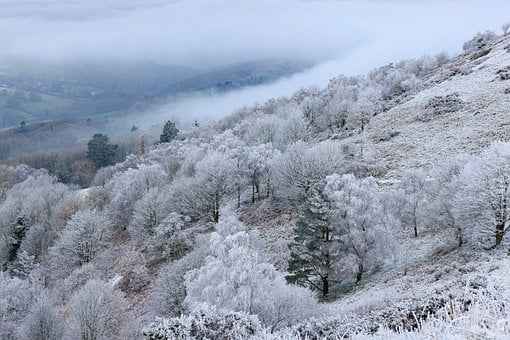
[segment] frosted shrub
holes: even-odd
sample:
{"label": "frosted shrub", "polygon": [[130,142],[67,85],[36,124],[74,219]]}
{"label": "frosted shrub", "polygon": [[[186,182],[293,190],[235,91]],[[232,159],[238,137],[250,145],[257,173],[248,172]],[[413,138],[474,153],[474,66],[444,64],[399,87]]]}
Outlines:
{"label": "frosted shrub", "polygon": [[468,53],[475,52],[480,50],[484,48],[491,42],[495,39],[497,38],[497,36],[494,32],[490,31],[484,31],[486,32],[481,32],[477,34],[470,40],[463,44],[463,50]]}
{"label": "frosted shrub", "polygon": [[459,93],[455,93],[444,96],[438,96],[431,98],[425,106],[424,111],[418,115],[418,121],[426,122],[443,115],[449,113],[455,112],[461,110],[463,107],[463,102],[460,97]]}
{"label": "frosted shrub", "polygon": [[256,317],[242,312],[234,312],[222,310],[205,304],[203,304],[192,312],[190,315],[169,319],[160,319],[148,326],[143,332],[143,334],[146,340],[179,340],[198,339],[221,340],[231,340],[246,339],[256,334],[262,330],[260,323]]}
{"label": "frosted shrub", "polygon": [[499,80],[503,81],[507,81],[510,80],[510,67],[505,67],[505,68],[498,70],[497,73]]}

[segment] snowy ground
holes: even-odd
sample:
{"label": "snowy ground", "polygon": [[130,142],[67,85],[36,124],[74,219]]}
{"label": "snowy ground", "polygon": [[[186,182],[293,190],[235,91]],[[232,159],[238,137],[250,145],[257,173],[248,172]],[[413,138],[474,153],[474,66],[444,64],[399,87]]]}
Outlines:
{"label": "snowy ground", "polygon": [[[367,129],[368,139],[373,140],[383,131],[393,131],[401,133],[385,142],[376,142],[372,145],[373,151],[391,173],[398,172],[402,166],[407,167],[429,166],[437,161],[463,153],[478,153],[482,147],[486,147],[495,141],[510,141],[510,94],[505,94],[505,90],[510,88],[510,80],[500,80],[497,72],[510,66],[510,52],[505,49],[510,43],[510,39],[506,38],[498,41],[487,55],[472,61],[473,55],[460,56],[450,63],[444,66],[443,70],[429,79],[429,87],[419,93],[410,100],[372,119]],[[431,98],[438,96],[445,96],[457,92],[464,104],[460,111],[444,114],[426,122],[421,122],[417,118]],[[472,70],[471,74],[447,76],[456,70]]]}

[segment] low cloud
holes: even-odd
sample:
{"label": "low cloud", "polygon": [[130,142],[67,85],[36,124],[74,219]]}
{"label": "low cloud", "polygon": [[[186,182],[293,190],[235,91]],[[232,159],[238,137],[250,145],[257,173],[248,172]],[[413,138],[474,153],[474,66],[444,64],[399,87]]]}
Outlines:
{"label": "low cloud", "polygon": [[301,87],[315,85],[324,86],[331,77],[340,74],[357,74],[391,61],[444,51],[455,53],[464,41],[480,30],[496,29],[509,18],[510,2],[502,0],[485,1],[481,0],[386,0],[335,1],[331,0],[189,0],[183,1],[133,0],[77,0],[64,2],[59,0],[0,0],[0,58],[25,58],[39,61],[72,62],[91,60],[113,63],[120,60],[137,61],[151,61],[203,69],[240,62],[276,58],[312,61],[315,65],[312,69],[274,83],[217,96],[194,97],[175,102],[144,114],[145,122],[172,116],[179,116],[184,120],[217,118],[241,106],[263,101],[271,97],[290,94]]}

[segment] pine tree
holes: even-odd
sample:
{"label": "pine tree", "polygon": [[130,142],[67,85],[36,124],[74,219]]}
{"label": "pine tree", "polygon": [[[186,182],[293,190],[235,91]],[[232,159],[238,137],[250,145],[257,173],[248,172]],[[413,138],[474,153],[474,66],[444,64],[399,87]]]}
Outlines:
{"label": "pine tree", "polygon": [[19,131],[23,132],[26,131],[27,124],[26,121],[21,121],[19,125]]}
{"label": "pine tree", "polygon": [[29,255],[26,251],[22,251],[18,254],[16,263],[13,264],[11,271],[13,275],[18,277],[22,279],[26,279],[30,274],[30,273],[34,268],[36,266],[35,261],[35,255]]}
{"label": "pine tree", "polygon": [[27,229],[24,218],[23,217],[19,217],[16,224],[13,228],[13,231],[11,239],[11,247],[9,253],[9,262],[15,262],[17,258],[18,252],[18,251],[25,236]]}
{"label": "pine tree", "polygon": [[179,131],[176,127],[175,123],[171,121],[167,121],[164,126],[163,131],[160,137],[160,142],[163,143],[168,143],[174,140],[177,136],[179,132]]}
{"label": "pine tree", "polygon": [[95,134],[92,139],[88,143],[87,158],[96,164],[96,168],[100,168],[111,165],[115,162],[116,154],[117,156],[118,145],[110,144],[108,136],[101,134]]}
{"label": "pine tree", "polygon": [[334,280],[334,267],[336,262],[336,253],[337,241],[330,223],[332,212],[331,204],[319,188],[315,187],[310,190],[310,195],[304,204],[298,221],[295,230],[295,237],[293,241],[289,246],[291,252],[291,256],[289,262],[289,275],[286,277],[288,282],[307,287],[320,293],[323,299],[328,299]]}

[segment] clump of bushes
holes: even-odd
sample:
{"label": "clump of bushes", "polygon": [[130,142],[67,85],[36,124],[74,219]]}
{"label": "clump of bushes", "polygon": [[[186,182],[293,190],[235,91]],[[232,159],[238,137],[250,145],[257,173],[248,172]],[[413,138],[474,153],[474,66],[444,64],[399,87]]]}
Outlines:
{"label": "clump of bushes", "polygon": [[379,134],[374,135],[372,138],[373,141],[377,143],[390,141],[392,139],[399,136],[401,133],[400,131],[392,130],[386,130]]}
{"label": "clump of bushes", "polygon": [[219,310],[209,305],[203,305],[201,308],[197,309],[189,315],[168,319],[160,319],[148,326],[143,332],[145,340],[174,340],[197,339],[222,340],[232,340],[249,338],[262,331],[262,327],[257,317],[246,314],[245,313]]}
{"label": "clump of bushes", "polygon": [[463,102],[458,93],[455,93],[444,96],[437,96],[432,98],[425,106],[425,110],[418,116],[418,120],[424,122],[430,121],[436,117],[449,113],[455,112],[461,110],[463,106]]}
{"label": "clump of bushes", "polygon": [[461,65],[463,66],[453,67],[451,68],[450,72],[450,76],[453,76],[451,77],[458,75],[465,76],[471,74],[473,71],[472,67],[469,65]]}
{"label": "clump of bushes", "polygon": [[470,40],[464,43],[463,48],[463,49],[466,53],[470,53],[477,52],[484,49],[493,41],[497,38],[497,34],[491,31],[484,31],[486,32],[481,32],[477,34]]}
{"label": "clump of bushes", "polygon": [[497,71],[497,74],[499,78],[499,80],[504,81],[510,80],[510,67],[506,67]]}

